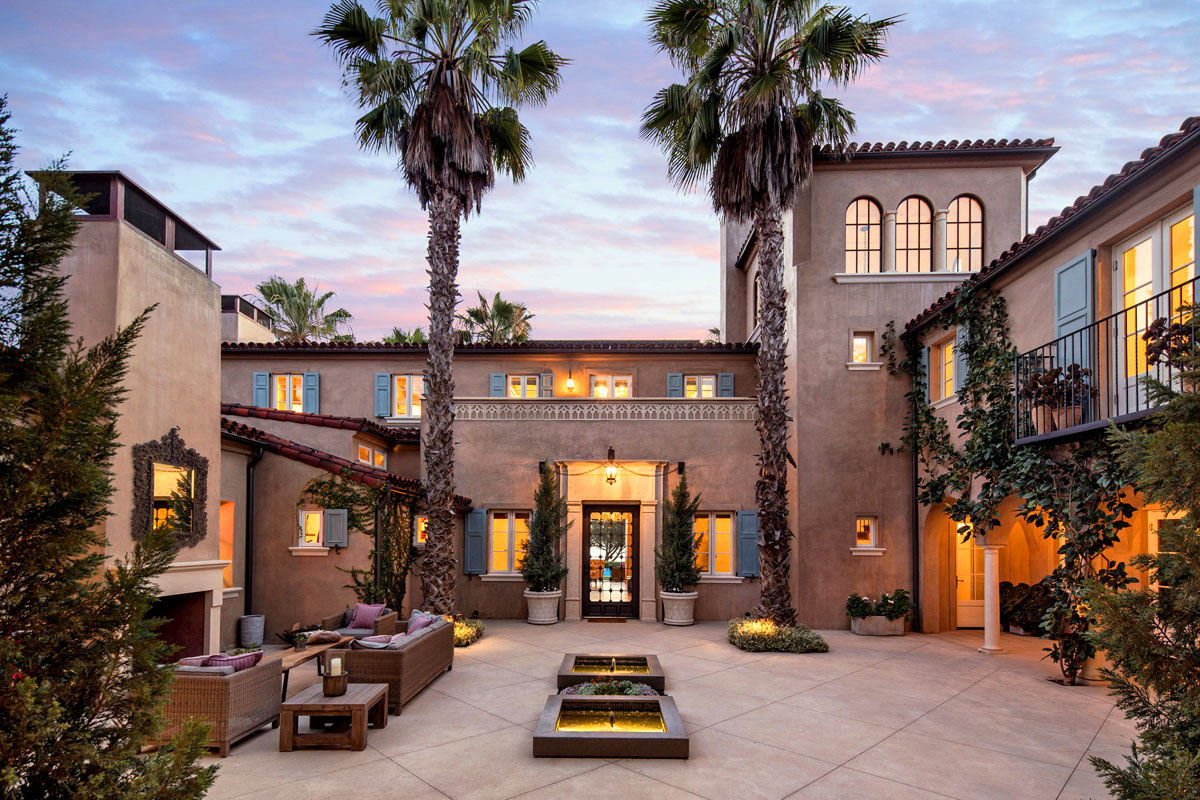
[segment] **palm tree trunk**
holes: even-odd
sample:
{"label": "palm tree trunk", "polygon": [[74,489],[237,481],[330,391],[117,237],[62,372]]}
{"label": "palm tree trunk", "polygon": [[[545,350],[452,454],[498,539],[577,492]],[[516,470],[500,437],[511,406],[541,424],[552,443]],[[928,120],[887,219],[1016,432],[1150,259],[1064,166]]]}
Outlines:
{"label": "palm tree trunk", "polygon": [[421,570],[421,583],[425,606],[439,613],[453,613],[455,606],[456,560],[454,556],[453,518],[454,514],[453,366],[454,344],[453,326],[454,310],[459,296],[456,283],[460,237],[459,228],[463,205],[449,190],[440,189],[429,202],[430,229],[428,251],[430,286],[430,325],[427,366],[424,381],[422,448],[425,462],[427,487],[428,537]]}
{"label": "palm tree trunk", "polygon": [[760,553],[761,585],[759,615],[785,625],[796,624],[796,613],[792,604],[790,577],[791,532],[789,527],[787,482],[789,418],[787,409],[786,374],[786,312],[787,294],[783,284],[783,234],[779,208],[765,208],[756,213],[755,224],[759,242],[758,277],[760,304],[760,337],[757,358],[758,383],[757,428],[760,438],[760,475],[755,487],[761,538]]}

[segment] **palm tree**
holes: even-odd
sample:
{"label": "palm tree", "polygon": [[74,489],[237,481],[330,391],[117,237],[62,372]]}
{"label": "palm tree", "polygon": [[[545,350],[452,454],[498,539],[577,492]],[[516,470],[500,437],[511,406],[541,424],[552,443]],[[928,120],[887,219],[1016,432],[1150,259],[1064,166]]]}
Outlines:
{"label": "palm tree", "polygon": [[497,170],[520,182],[532,164],[528,130],[521,123],[514,106],[544,103],[558,88],[564,60],[540,40],[517,51],[511,46],[535,11],[535,0],[378,0],[379,18],[374,17],[355,0],[342,0],[331,7],[314,35],[333,49],[343,70],[343,80],[364,112],[355,125],[361,147],[369,151],[387,151],[398,156],[400,170],[429,216],[430,322],[422,439],[427,478],[428,538],[421,578],[426,605],[441,613],[454,610],[456,567],[453,538],[454,459],[452,371],[460,222],[493,186]]}
{"label": "palm tree", "polygon": [[527,307],[521,302],[504,300],[497,291],[490,304],[478,290],[479,306],[468,309],[457,317],[469,341],[485,343],[518,343],[528,341],[531,331],[530,321],[535,315],[529,313]]}
{"label": "palm tree", "polygon": [[383,338],[382,342],[396,344],[426,344],[428,340],[424,331],[421,327],[416,327],[408,331],[398,327],[393,327],[392,332]]}
{"label": "palm tree", "polygon": [[333,340],[347,335],[339,333],[339,329],[351,322],[352,316],[344,307],[326,313],[324,306],[335,294],[332,290],[319,295],[317,286],[310,290],[302,277],[291,283],[276,275],[256,285],[257,291],[276,318],[275,330],[278,339],[295,342]]}
{"label": "palm tree", "polygon": [[668,157],[668,175],[684,190],[707,178],[715,212],[731,221],[752,223],[757,234],[761,312],[760,344],[757,356],[758,382],[757,429],[760,437],[759,474],[756,491],[760,531],[761,594],[758,613],[783,625],[796,622],[790,587],[791,532],[788,519],[787,480],[789,420],[786,389],[786,292],[783,285],[782,214],[811,175],[813,147],[826,143],[843,148],[854,127],[853,114],[836,100],[820,94],[819,85],[843,86],[886,54],[883,43],[894,18],[872,21],[841,8],[806,0],[662,0],[650,11],[651,41],[685,72],[686,82],[661,89],[643,114],[642,135],[661,145]]}

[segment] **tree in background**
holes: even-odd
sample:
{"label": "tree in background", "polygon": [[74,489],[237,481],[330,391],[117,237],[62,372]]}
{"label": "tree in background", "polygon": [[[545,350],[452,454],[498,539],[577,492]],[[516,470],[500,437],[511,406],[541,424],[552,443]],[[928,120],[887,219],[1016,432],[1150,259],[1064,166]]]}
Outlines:
{"label": "tree in background", "polygon": [[275,331],[280,340],[298,342],[330,340],[335,341],[353,341],[353,335],[339,332],[340,327],[349,325],[353,316],[344,307],[326,313],[325,304],[336,294],[330,290],[318,295],[319,287],[309,289],[303,277],[292,284],[278,276],[273,276],[257,285],[256,289],[276,319]]}
{"label": "tree in background", "polygon": [[182,799],[202,797],[216,770],[197,766],[207,736],[203,726],[188,725],[174,743],[146,756],[138,749],[164,727],[163,711],[173,672],[159,667],[173,650],[155,635],[160,621],[146,617],[159,592],[153,581],[174,559],[174,541],[169,531],[151,531],[125,560],[106,564],[102,529],[112,492],[112,462],[118,447],[116,424],[128,359],[147,317],[143,313],[114,335],[87,348],[72,340],[59,262],[70,251],[79,223],[72,211],[80,202],[58,162],[37,175],[44,197],[37,211],[15,165],[16,150],[5,98],[0,98],[0,535],[6,546],[0,565],[0,798]]}
{"label": "tree in background", "polygon": [[684,71],[686,82],[661,89],[643,115],[642,135],[662,146],[668,157],[668,175],[682,188],[691,188],[707,176],[715,211],[731,222],[751,222],[758,240],[760,328],[757,430],[760,437],[760,472],[756,492],[760,526],[761,592],[759,614],[780,624],[795,624],[790,582],[791,532],[788,519],[787,484],[789,422],[786,387],[786,293],[783,282],[783,215],[811,174],[813,147],[826,143],[842,149],[855,128],[852,112],[819,91],[821,83],[843,86],[885,55],[884,39],[895,18],[872,21],[841,8],[804,0],[660,0],[649,13],[652,43]]}
{"label": "tree in background", "polygon": [[427,344],[428,340],[426,334],[420,326],[407,331],[398,327],[393,327],[392,332],[383,338],[382,342],[394,344]]}
{"label": "tree in background", "polygon": [[473,210],[480,211],[483,195],[493,187],[497,169],[520,182],[533,162],[528,134],[514,106],[543,104],[558,90],[561,69],[567,62],[540,40],[519,50],[512,47],[537,6],[532,0],[381,0],[377,19],[355,0],[334,3],[313,35],[333,49],[343,70],[343,81],[364,113],[355,124],[361,147],[370,151],[386,151],[399,157],[400,170],[429,216],[430,329],[423,412],[422,448],[427,474],[428,539],[421,573],[424,602],[441,614],[454,611],[456,568],[453,537],[454,460],[453,405],[454,310],[458,300],[457,279],[461,220]]}
{"label": "tree in background", "polygon": [[1177,381],[1174,386],[1147,379],[1150,404],[1164,404],[1149,430],[1110,434],[1138,489],[1176,519],[1160,524],[1158,552],[1135,555],[1130,563],[1147,572],[1150,585],[1118,592],[1094,584],[1089,599],[1099,625],[1093,641],[1108,654],[1109,666],[1101,670],[1117,699],[1117,706],[1137,722],[1140,737],[1122,767],[1098,757],[1090,758],[1114,796],[1123,799],[1199,797],[1200,793],[1200,392],[1200,347],[1197,342],[1195,308],[1185,308],[1178,321],[1158,320],[1146,332],[1148,364],[1171,364]]}
{"label": "tree in background", "polygon": [[520,570],[529,590],[535,592],[550,592],[558,590],[568,571],[558,550],[558,543],[566,533],[569,526],[566,503],[560,494],[559,481],[548,461],[543,468],[534,499],[534,505],[526,551]]}
{"label": "tree in background", "polygon": [[663,591],[679,593],[686,592],[699,583],[702,574],[696,563],[696,553],[698,538],[695,532],[695,516],[700,504],[700,496],[691,497],[685,473],[680,471],[678,483],[672,492],[671,501],[666,505],[661,545],[655,548],[655,566],[656,580]]}
{"label": "tree in background", "polygon": [[535,315],[531,314],[523,303],[503,299],[497,291],[491,303],[478,291],[479,305],[468,309],[457,317],[465,334],[463,338],[467,342],[495,344],[500,343],[520,343],[528,340],[532,330],[530,321]]}

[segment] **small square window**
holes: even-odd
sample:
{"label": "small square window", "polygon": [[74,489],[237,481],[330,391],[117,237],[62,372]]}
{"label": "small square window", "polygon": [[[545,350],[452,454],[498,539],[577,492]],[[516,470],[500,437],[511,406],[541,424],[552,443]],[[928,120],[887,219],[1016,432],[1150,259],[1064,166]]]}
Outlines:
{"label": "small square window", "polygon": [[874,355],[874,333],[860,331],[853,333],[851,341],[851,363],[856,364],[865,364],[872,363]]}
{"label": "small square window", "polygon": [[423,515],[415,517],[414,522],[414,545],[422,549],[427,543],[428,537],[428,517]]}
{"label": "small square window", "polygon": [[877,518],[872,516],[860,516],[856,518],[855,533],[856,538],[855,543],[856,547],[876,547]]}

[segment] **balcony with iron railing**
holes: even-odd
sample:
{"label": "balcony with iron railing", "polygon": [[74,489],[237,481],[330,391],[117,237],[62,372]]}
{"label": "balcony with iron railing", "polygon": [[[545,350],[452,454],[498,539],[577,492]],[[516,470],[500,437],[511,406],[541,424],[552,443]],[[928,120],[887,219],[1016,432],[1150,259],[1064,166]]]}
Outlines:
{"label": "balcony with iron railing", "polygon": [[1163,356],[1156,344],[1166,341],[1175,347],[1193,350],[1200,321],[1192,311],[1197,278],[1193,278],[1080,329],[1018,356],[1015,366],[1016,445],[1065,439],[1117,423],[1130,422],[1152,414],[1157,407],[1147,388],[1147,377],[1178,388],[1182,387],[1180,372],[1174,361]]}

